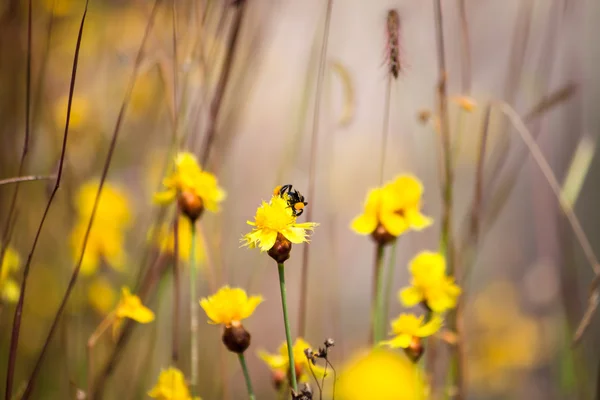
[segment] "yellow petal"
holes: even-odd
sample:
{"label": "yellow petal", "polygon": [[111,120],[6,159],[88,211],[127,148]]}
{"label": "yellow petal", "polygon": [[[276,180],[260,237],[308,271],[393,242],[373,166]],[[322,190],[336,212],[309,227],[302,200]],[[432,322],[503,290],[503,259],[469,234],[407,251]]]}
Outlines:
{"label": "yellow petal", "polygon": [[411,336],[407,334],[401,334],[397,336],[390,340],[381,342],[381,344],[387,345],[388,346],[392,348],[407,348],[409,347],[412,340]]}
{"label": "yellow petal", "polygon": [[400,292],[400,299],[403,304],[408,307],[411,307],[423,301],[423,293],[416,288],[411,286],[404,289]]}
{"label": "yellow petal", "polygon": [[268,365],[270,369],[275,370],[283,370],[287,369],[288,363],[287,358],[280,355],[276,355],[268,353],[262,350],[257,351],[259,357]]}
{"label": "yellow petal", "polygon": [[267,251],[271,249],[274,245],[276,241],[277,237],[277,232],[275,231],[266,231],[262,236],[260,240],[260,248],[262,252]]}
{"label": "yellow petal", "polygon": [[1,296],[4,301],[11,303],[16,303],[20,296],[20,287],[17,282],[11,279],[8,279],[2,283],[0,291]]}
{"label": "yellow petal", "polygon": [[437,332],[441,329],[443,322],[442,318],[438,314],[433,315],[429,322],[422,326],[417,330],[416,336],[423,337],[430,336]]}
{"label": "yellow petal", "polygon": [[251,296],[248,300],[246,304],[245,304],[241,313],[241,318],[243,319],[247,318],[252,315],[257,306],[264,301],[263,296]]}
{"label": "yellow petal", "polygon": [[157,204],[164,205],[165,205],[169,204],[173,202],[176,196],[176,191],[174,190],[166,190],[166,191],[155,193],[153,197],[153,202]]}
{"label": "yellow petal", "polygon": [[404,217],[395,213],[392,212],[388,213],[382,214],[381,218],[381,222],[386,231],[393,236],[399,236],[405,232],[409,227],[408,223]]}
{"label": "yellow petal", "polygon": [[416,209],[407,209],[405,212],[405,217],[408,224],[411,228],[418,231],[430,226],[433,222],[433,219],[429,218],[422,214]]}
{"label": "yellow petal", "polygon": [[362,214],[357,217],[352,221],[351,225],[351,229],[355,231],[356,233],[364,235],[368,235],[372,233],[377,228],[378,222],[377,218],[375,214],[369,214]]}

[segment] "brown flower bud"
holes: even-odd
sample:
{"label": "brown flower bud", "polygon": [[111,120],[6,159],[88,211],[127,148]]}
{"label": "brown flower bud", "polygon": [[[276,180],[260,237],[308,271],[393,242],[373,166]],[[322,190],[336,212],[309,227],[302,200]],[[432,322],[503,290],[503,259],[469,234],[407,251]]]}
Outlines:
{"label": "brown flower bud", "polygon": [[225,328],[222,336],[222,340],[229,351],[236,353],[241,354],[249,347],[251,340],[251,335],[244,328],[241,323],[238,322],[226,327]]}
{"label": "brown flower bud", "polygon": [[[295,366],[295,372],[297,380],[298,382],[303,373],[303,364],[301,363],[297,363],[296,361]],[[289,369],[288,368],[287,375],[288,381],[291,382],[291,378]]]}
{"label": "brown flower bud", "polygon": [[189,191],[184,191],[179,194],[178,199],[179,208],[184,215],[189,218],[192,223],[196,221],[202,214],[204,210],[204,207],[202,199],[194,193]]}
{"label": "brown flower bud", "polygon": [[292,243],[281,234],[278,232],[276,241],[272,248],[268,252],[269,256],[270,256],[279,264],[284,263],[288,259],[289,259],[292,246]]}
{"label": "brown flower bud", "polygon": [[407,356],[415,363],[419,361],[422,356],[424,352],[424,347],[421,338],[414,336],[413,335],[410,345],[406,348],[404,350]]}
{"label": "brown flower bud", "polygon": [[272,376],[272,381],[275,388],[275,389],[279,390],[286,379],[286,375],[284,371],[278,370],[274,370]]}
{"label": "brown flower bud", "polygon": [[379,224],[375,230],[376,231],[373,231],[371,235],[373,239],[377,244],[384,245],[391,243],[395,240],[396,240],[396,236],[391,235],[385,228],[383,225]]}

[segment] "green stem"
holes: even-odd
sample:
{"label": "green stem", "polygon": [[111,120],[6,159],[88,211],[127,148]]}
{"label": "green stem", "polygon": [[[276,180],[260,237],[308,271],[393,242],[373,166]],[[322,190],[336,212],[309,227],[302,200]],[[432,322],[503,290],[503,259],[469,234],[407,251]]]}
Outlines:
{"label": "green stem", "polygon": [[284,322],[285,328],[288,353],[290,370],[290,373],[292,389],[296,392],[298,391],[297,378],[296,379],[295,364],[293,350],[293,345],[291,336],[291,332],[287,308],[287,300],[285,282],[284,263],[278,263],[279,280],[280,286],[282,305]]}
{"label": "green stem", "polygon": [[389,257],[386,274],[385,283],[384,307],[383,311],[383,315],[386,320],[389,315],[389,307],[390,299],[392,296],[393,284],[395,268],[396,257],[397,241],[394,241],[391,246],[391,253]]}
{"label": "green stem", "polygon": [[239,356],[238,357],[241,365],[245,380],[247,388],[248,395],[250,400],[255,400],[255,396],[253,390],[251,381],[246,363],[244,354],[242,353],[237,355]]}
{"label": "green stem", "polygon": [[383,314],[384,304],[384,279],[383,275],[384,269],[384,245],[378,244],[376,249],[375,272],[375,278],[376,284],[374,296],[375,300],[373,312],[373,345],[375,346],[384,339],[384,318]]}
{"label": "green stem", "polygon": [[197,394],[198,364],[198,340],[197,336],[198,326],[198,303],[196,297],[196,229],[194,221],[190,221],[191,233],[190,260],[189,259],[190,277],[190,332],[191,350],[190,383],[191,391],[193,396]]}

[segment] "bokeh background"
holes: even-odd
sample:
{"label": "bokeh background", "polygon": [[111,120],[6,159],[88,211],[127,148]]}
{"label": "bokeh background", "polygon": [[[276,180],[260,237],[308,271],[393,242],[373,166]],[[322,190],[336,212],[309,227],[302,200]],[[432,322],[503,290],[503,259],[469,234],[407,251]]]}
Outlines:
{"label": "bokeh background", "polygon": [[[380,159],[385,158],[385,179],[408,171],[425,183],[424,212],[437,220],[431,229],[403,236],[397,245],[394,288],[408,284],[407,262],[420,250],[438,248],[441,210],[438,136],[417,114],[434,108],[438,75],[432,2],[411,0],[385,1],[338,0],[333,5],[317,144],[315,196],[308,199],[314,221],[321,223],[310,243],[307,341],[316,346],[329,336],[337,340],[332,363],[340,366],[356,350],[368,344],[373,243],[349,230],[349,222],[360,212],[366,191],[378,185]],[[483,234],[473,253],[472,275],[464,287],[469,399],[598,399],[598,319],[575,350],[571,348],[572,334],[584,311],[593,274],[549,186],[517,134],[499,113],[492,114],[486,171]],[[199,154],[204,151],[211,110],[235,20],[234,8],[224,1],[175,0],[176,34],[173,40],[173,2],[165,0],[160,6],[141,63],[107,177],[104,217],[94,225],[91,243],[97,243],[96,267],[82,272],[42,367],[33,398],[48,399],[74,398],[75,388],[85,388],[86,343],[90,334],[117,301],[121,285],[140,287],[144,274],[170,250],[160,239],[172,210],[163,211],[151,202],[176,145]],[[284,339],[275,266],[269,258],[238,245],[256,208],[277,184],[291,183],[304,193],[308,185],[315,90],[326,5],[323,1],[247,1],[237,47],[206,168],[217,175],[228,196],[219,214],[202,217],[200,293],[204,297],[226,282],[268,299],[245,325],[252,334],[252,349],[275,351]],[[600,2],[577,0],[447,0],[443,2],[449,95],[470,95],[478,106],[467,115],[451,100],[450,113],[456,157],[455,236],[460,239],[471,205],[483,112],[490,101],[504,100],[524,116],[550,95],[568,87],[567,94],[526,121],[561,183],[574,160],[592,158],[574,171],[581,186],[573,197],[577,214],[596,251],[599,226],[597,178],[600,171],[594,149],[600,122],[596,107],[600,99],[597,73]],[[73,270],[81,241],[81,225],[90,216],[82,190],[99,179],[121,105],[126,94],[153,1],[91,1],[82,40],[63,177],[32,262],[24,309],[15,380],[17,391],[28,378]],[[56,173],[62,143],[73,55],[84,2],[79,0],[33,0],[30,111],[30,142],[22,174],[47,175]],[[27,1],[6,0],[0,4],[0,179],[17,175],[25,134],[27,35]],[[169,365],[172,327],[172,276],[168,269],[154,275],[147,302],[158,317],[153,325],[137,326],[105,384],[105,399],[143,398],[163,367]],[[15,185],[0,185],[0,227],[15,226],[2,238],[19,255],[21,267],[2,280],[21,282],[22,271],[54,180],[20,183],[13,224],[8,218]],[[201,324],[201,395],[206,399],[245,398],[244,383],[234,356],[224,352],[218,327]],[[380,152],[387,83],[385,14],[393,7],[400,13],[402,73],[391,86],[389,135],[385,155]],[[7,296],[0,311],[0,387],[4,387],[14,303]],[[286,266],[292,322],[297,326],[302,251],[297,248]],[[275,398],[268,368],[251,352],[248,359],[258,398]],[[182,366],[188,365],[187,292],[184,284],[180,326]],[[97,371],[109,360],[115,345],[107,335],[97,346]],[[468,54],[462,38],[460,4],[464,3],[469,32]],[[390,319],[403,310],[395,297],[391,299]],[[499,183],[513,176],[509,193],[501,192]],[[502,196],[508,197],[495,218],[492,210]],[[505,161],[495,174],[495,160]]]}

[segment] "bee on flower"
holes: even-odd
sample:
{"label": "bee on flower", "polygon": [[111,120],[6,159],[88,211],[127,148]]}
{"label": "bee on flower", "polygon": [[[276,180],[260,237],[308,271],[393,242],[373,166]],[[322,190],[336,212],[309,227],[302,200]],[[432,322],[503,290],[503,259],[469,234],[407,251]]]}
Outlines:
{"label": "bee on flower", "polygon": [[351,227],[356,233],[364,235],[371,235],[376,242],[384,244],[392,241],[409,230],[415,230],[419,231],[431,225],[432,219],[422,214],[420,210],[423,187],[418,179],[410,175],[402,175],[381,187],[373,189],[368,193],[364,208],[364,212],[352,221]]}
{"label": "bee on flower", "polygon": [[154,194],[154,202],[165,205],[177,201],[183,214],[193,221],[199,218],[205,209],[212,212],[219,212],[219,204],[225,199],[226,195],[224,191],[218,184],[216,177],[210,173],[202,170],[195,157],[192,153],[186,152],[181,152],[176,156],[175,163],[175,167],[172,173],[163,180],[164,191]]}
{"label": "bee on flower", "polygon": [[458,297],[461,293],[460,287],[455,284],[453,277],[446,275],[446,263],[444,258],[441,254],[427,251],[423,251],[413,258],[409,264],[409,270],[412,276],[411,285],[401,290],[399,294],[400,300],[405,306],[410,307],[422,303],[430,310],[436,313],[442,313],[456,307]]}

